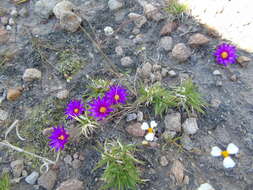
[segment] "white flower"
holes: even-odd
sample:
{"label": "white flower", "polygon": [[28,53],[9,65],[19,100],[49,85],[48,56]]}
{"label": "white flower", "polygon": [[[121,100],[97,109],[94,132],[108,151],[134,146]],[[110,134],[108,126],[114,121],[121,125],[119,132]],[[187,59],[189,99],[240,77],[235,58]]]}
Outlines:
{"label": "white flower", "polygon": [[237,154],[239,151],[239,149],[235,144],[231,143],[229,145],[228,143],[227,149],[224,151],[223,151],[218,147],[216,146],[212,148],[211,155],[215,157],[222,156],[224,157],[223,164],[224,167],[227,168],[233,168],[235,166],[235,162],[231,159],[230,155],[235,154]]}
{"label": "white flower", "polygon": [[145,139],[148,141],[153,141],[155,136],[154,130],[153,130],[157,125],[158,124],[154,121],[151,121],[150,123],[150,127],[147,122],[143,122],[142,127],[141,125],[142,130],[148,131],[147,132],[146,136],[145,134]]}

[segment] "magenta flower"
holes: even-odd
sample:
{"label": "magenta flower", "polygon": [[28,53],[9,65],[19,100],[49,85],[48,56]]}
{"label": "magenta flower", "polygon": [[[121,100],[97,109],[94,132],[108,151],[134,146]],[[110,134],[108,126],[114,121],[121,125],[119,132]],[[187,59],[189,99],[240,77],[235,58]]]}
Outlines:
{"label": "magenta flower", "polygon": [[224,64],[222,65],[227,66],[228,64],[232,64],[235,63],[235,62],[237,58],[236,51],[236,47],[229,44],[223,43],[222,44],[218,46],[214,54],[215,57],[216,55],[216,62],[219,64]]}
{"label": "magenta flower", "polygon": [[128,93],[127,94],[127,89],[121,86],[117,85],[113,85],[112,87],[111,85],[109,91],[106,92],[105,97],[109,99],[110,100],[112,104],[119,104],[117,103],[125,104],[127,99]]}
{"label": "magenta flower", "polygon": [[106,97],[103,97],[102,100],[99,96],[97,99],[93,99],[93,100],[90,104],[89,102],[90,107],[89,111],[91,112],[91,116],[98,119],[99,120],[101,120],[105,118],[113,111],[114,111],[111,107],[112,104],[111,103]]}
{"label": "magenta flower", "polygon": [[51,148],[56,150],[57,153],[60,150],[64,149],[64,146],[68,141],[69,136],[63,126],[56,126],[58,127],[53,127],[53,130],[50,137],[48,138],[52,141],[49,142],[49,144]]}
{"label": "magenta flower", "polygon": [[67,119],[74,119],[72,118],[77,117],[81,115],[85,110],[83,102],[80,100],[71,100],[69,104],[68,104],[66,109],[65,110],[65,114],[68,116]]}

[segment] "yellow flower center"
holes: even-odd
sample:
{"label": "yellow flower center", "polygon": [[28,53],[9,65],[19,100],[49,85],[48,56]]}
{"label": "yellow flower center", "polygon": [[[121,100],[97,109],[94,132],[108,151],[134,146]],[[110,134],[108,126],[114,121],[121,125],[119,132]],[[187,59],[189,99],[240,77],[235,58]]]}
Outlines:
{"label": "yellow flower center", "polygon": [[114,97],[116,101],[120,99],[120,96],[116,94]]}
{"label": "yellow flower center", "polygon": [[79,109],[77,108],[75,108],[74,111],[74,113],[79,113]]}
{"label": "yellow flower center", "polygon": [[147,129],[148,133],[153,133],[153,128],[149,128]]}
{"label": "yellow flower center", "polygon": [[105,113],[107,110],[107,108],[105,107],[100,107],[99,111],[102,113]]}
{"label": "yellow flower center", "polygon": [[60,140],[64,140],[66,138],[62,135],[57,138]]}
{"label": "yellow flower center", "polygon": [[224,158],[228,157],[229,155],[228,151],[224,151],[221,153]]}
{"label": "yellow flower center", "polygon": [[225,51],[221,53],[221,57],[224,59],[226,59],[228,57],[228,53]]}

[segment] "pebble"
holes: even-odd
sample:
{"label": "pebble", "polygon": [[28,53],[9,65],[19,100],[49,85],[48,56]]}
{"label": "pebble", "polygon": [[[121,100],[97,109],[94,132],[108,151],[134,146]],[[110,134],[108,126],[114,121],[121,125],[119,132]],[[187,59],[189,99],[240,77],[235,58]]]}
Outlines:
{"label": "pebble", "polygon": [[176,31],[177,26],[178,25],[174,22],[169,22],[165,23],[160,32],[160,35],[170,35],[175,29]]}
{"label": "pebble", "polygon": [[237,62],[241,64],[242,64],[246,62],[250,62],[252,60],[248,57],[244,56],[240,56],[237,58]]}
{"label": "pebble", "polygon": [[230,80],[234,82],[238,80],[238,78],[236,74],[233,74],[230,78]]}
{"label": "pebble", "polygon": [[141,74],[144,78],[149,77],[151,72],[152,72],[152,66],[149,62],[145,62],[147,63],[144,63],[141,69]]}
{"label": "pebble", "polygon": [[72,159],[71,155],[66,155],[64,158],[64,162],[67,164],[71,165],[72,163]]}
{"label": "pebble", "polygon": [[191,50],[187,47],[186,46],[184,43],[179,43],[175,45],[172,51],[172,56],[178,60],[179,62],[183,62],[187,60],[191,55]]}
{"label": "pebble", "polygon": [[72,10],[74,10],[76,8],[74,4],[72,2],[65,0],[63,1],[62,1],[56,4],[53,9],[53,12],[56,17],[56,18],[61,19],[62,15],[63,15],[67,12],[72,12]]}
{"label": "pebble", "polygon": [[181,144],[182,144],[183,148],[189,151],[193,149],[194,147],[194,145],[191,139],[187,134],[183,134],[180,140]]}
{"label": "pebble", "polygon": [[122,58],[121,59],[121,65],[125,67],[128,67],[132,65],[133,63],[133,59],[132,61],[131,57],[127,56]]}
{"label": "pebble", "polygon": [[161,156],[159,161],[162,167],[163,166],[164,167],[168,165],[169,162],[168,161],[166,157],[167,156]]}
{"label": "pebble", "polygon": [[51,169],[45,173],[42,174],[38,179],[38,185],[39,185],[48,190],[52,190],[55,184],[57,177],[56,173],[52,170]]}
{"label": "pebble", "polygon": [[135,113],[131,113],[127,115],[126,121],[129,122],[134,120],[137,119],[137,114]]}
{"label": "pebble", "polygon": [[163,15],[160,13],[158,8],[149,3],[145,3],[143,7],[144,11],[144,13],[148,19],[151,19],[157,21],[157,22],[161,20],[162,18],[163,20]]}
{"label": "pebble", "polygon": [[133,40],[134,45],[135,44],[142,43],[144,39],[144,35],[143,34],[140,34],[136,35],[136,36]]}
{"label": "pebble", "polygon": [[198,47],[206,44],[210,42],[210,39],[205,36],[205,35],[198,33],[194,34],[189,38],[188,44],[192,47]]}
{"label": "pebble", "polygon": [[219,70],[215,70],[214,72],[213,70],[213,75],[217,76],[221,76],[221,72]]}
{"label": "pebble", "polygon": [[15,25],[15,22],[13,18],[10,18],[8,23],[10,24],[8,25]]}
{"label": "pebble", "polygon": [[2,16],[4,17],[1,17],[1,22],[3,25],[7,25],[9,20],[10,19],[6,16]]}
{"label": "pebble", "polygon": [[108,2],[108,6],[110,10],[114,11],[122,8],[123,6],[123,2],[120,0],[109,0]]}
{"label": "pebble", "polygon": [[221,87],[223,85],[222,80],[221,82],[220,80],[216,82],[216,86],[219,87]]}
{"label": "pebble", "polygon": [[162,70],[161,69],[161,65],[155,64],[153,66],[153,70],[154,72]]}
{"label": "pebble", "polygon": [[62,182],[58,188],[55,190],[84,190],[84,186],[83,182],[76,179],[69,179],[69,180]]}
{"label": "pebble", "polygon": [[211,101],[211,107],[218,108],[221,103],[221,101],[219,99],[215,98],[214,97]]}
{"label": "pebble", "polygon": [[80,26],[80,25],[82,21],[81,17],[77,16],[75,13],[68,11],[67,13],[67,11],[63,13],[60,18],[60,24],[61,28],[65,30],[73,33],[73,32],[77,31]]}
{"label": "pebble", "polygon": [[173,163],[171,170],[172,175],[175,177],[177,184],[182,184],[184,180],[184,167],[182,163],[178,160],[175,160]]}
{"label": "pebble", "polygon": [[166,68],[162,68],[162,69],[161,73],[162,77],[166,77],[168,73],[168,70]]}
{"label": "pebble", "polygon": [[202,184],[201,184],[199,188],[196,190],[215,190],[210,184],[206,183]]}
{"label": "pebble", "polygon": [[137,122],[133,124],[130,124],[127,128],[126,126],[126,131],[131,135],[137,137],[143,137],[145,134],[145,130],[142,130],[141,127],[142,124],[138,122]]}
{"label": "pebble", "polygon": [[129,13],[128,16],[129,19],[133,20],[137,28],[141,28],[147,21],[146,17],[142,15],[135,13]]}
{"label": "pebble", "polygon": [[122,56],[124,52],[122,47],[121,46],[117,46],[115,49],[115,51],[118,56]]}
{"label": "pebble", "polygon": [[32,172],[32,173],[25,178],[25,180],[28,184],[33,185],[35,184],[39,176],[39,173],[35,171]]}
{"label": "pebble", "polygon": [[6,28],[6,30],[10,31],[12,28],[10,25],[7,25]]}
{"label": "pebble", "polygon": [[177,76],[177,74],[174,70],[170,70],[168,73],[171,78],[172,76],[172,78]]}
{"label": "pebble", "polygon": [[42,76],[41,71],[37,70],[39,69],[31,68],[27,68],[29,69],[26,69],[23,75],[22,79],[26,82],[30,82],[37,79],[41,79]]}
{"label": "pebble", "polygon": [[74,159],[74,161],[72,163],[73,168],[76,169],[80,168],[81,164],[81,161],[77,159]]}
{"label": "pebble", "polygon": [[4,43],[8,42],[9,38],[9,34],[7,30],[3,29],[0,28],[0,44],[6,44]]}
{"label": "pebble", "polygon": [[198,126],[196,118],[187,118],[183,124],[182,126],[184,130],[184,131],[186,134],[191,135],[195,134],[198,130],[199,129]]}
{"label": "pebble", "polygon": [[22,177],[26,177],[28,174],[26,170],[22,170]]}
{"label": "pebble", "polygon": [[113,35],[114,31],[112,27],[108,26],[107,25],[104,29],[104,32],[106,36],[110,36]]}
{"label": "pebble", "polygon": [[138,111],[137,116],[137,121],[139,121],[139,122],[143,121],[143,119],[144,115],[142,111]]}
{"label": "pebble", "polygon": [[15,8],[11,10],[10,15],[14,17],[17,17],[18,16],[18,12],[17,12],[16,8]]}
{"label": "pebble", "polygon": [[159,43],[159,47],[165,50],[166,51],[170,51],[172,49],[173,45],[173,39],[171,37],[167,36],[161,38]]}
{"label": "pebble", "polygon": [[20,177],[24,168],[24,161],[22,160],[14,160],[16,161],[12,161],[10,165],[12,169],[12,172],[15,178],[16,178]]}
{"label": "pebble", "polygon": [[0,109],[0,121],[6,121],[8,117],[8,112],[5,111]]}
{"label": "pebble", "polygon": [[53,10],[58,1],[59,0],[40,0],[36,2],[34,8],[35,13],[40,17],[44,19],[48,19],[53,13]]}
{"label": "pebble", "polygon": [[22,92],[22,88],[20,87],[16,87],[18,88],[12,88],[8,89],[7,94],[7,100],[11,101],[15,101],[16,100],[21,96]]}
{"label": "pebble", "polygon": [[78,159],[79,157],[79,153],[77,151],[73,156],[74,159]]}
{"label": "pebble", "polygon": [[66,99],[69,95],[69,91],[66,89],[64,89],[62,90],[58,92],[57,91],[56,97],[61,100]]}
{"label": "pebble", "polygon": [[164,124],[165,122],[165,130],[162,136],[166,139],[167,138],[171,138],[175,137],[175,136],[177,132],[181,132],[181,114],[179,113],[169,113],[171,114],[167,114],[165,117]]}

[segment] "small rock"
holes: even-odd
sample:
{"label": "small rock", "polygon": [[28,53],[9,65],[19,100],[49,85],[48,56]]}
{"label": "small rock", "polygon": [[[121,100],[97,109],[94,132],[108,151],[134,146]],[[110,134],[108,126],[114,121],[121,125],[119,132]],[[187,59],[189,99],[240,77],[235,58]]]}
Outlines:
{"label": "small rock", "polygon": [[65,11],[67,12],[62,13],[60,18],[60,22],[61,28],[65,30],[70,32],[74,32],[77,31],[80,26],[80,25],[82,21],[81,17],[77,16],[75,13],[68,11],[69,12]]}
{"label": "small rock", "polygon": [[143,122],[143,117],[144,115],[142,111],[138,111],[137,116],[137,121],[141,122],[142,120]]}
{"label": "small rock", "polygon": [[39,176],[39,173],[35,171],[32,172],[32,173],[25,178],[25,181],[29,184],[34,185],[36,182]]}
{"label": "small rock", "polygon": [[230,78],[230,80],[234,82],[238,80],[238,79],[237,75],[233,74]]}
{"label": "small rock", "polygon": [[56,18],[61,19],[62,16],[67,12],[71,12],[76,9],[76,7],[72,2],[65,0],[63,1],[62,1],[56,4],[53,9],[53,13],[55,14]]}
{"label": "small rock", "polygon": [[141,71],[141,73],[144,78],[149,77],[151,72],[152,72],[152,66],[149,62],[145,62],[147,63],[143,64]]}
{"label": "small rock", "polygon": [[30,82],[37,79],[41,79],[42,76],[41,71],[37,70],[39,69],[31,68],[27,68],[29,69],[26,69],[24,73],[22,78],[23,78],[24,81],[29,82]]}
{"label": "small rock", "polygon": [[194,145],[192,141],[188,135],[187,134],[183,134],[180,140],[181,144],[182,144],[183,148],[189,151],[193,149],[194,147]]}
{"label": "small rock", "polygon": [[188,44],[192,47],[198,47],[202,45],[206,45],[205,44],[209,43],[210,40],[205,36],[203,34],[197,33],[195,34],[193,34],[189,39]]}
{"label": "small rock", "polygon": [[7,96],[7,100],[14,101],[16,100],[21,96],[22,92],[22,88],[10,88],[9,90],[8,88]]}
{"label": "small rock", "polygon": [[211,106],[215,108],[218,108],[221,103],[222,102],[218,99],[214,98],[211,100]]}
{"label": "small rock", "polygon": [[170,35],[171,33],[172,32],[176,30],[177,26],[178,25],[174,22],[169,22],[165,23],[165,24],[162,28],[160,32],[160,35]]}
{"label": "small rock", "polygon": [[83,182],[76,179],[69,179],[69,180],[62,182],[58,188],[55,190],[84,190],[84,186]]}
{"label": "small rock", "polygon": [[15,8],[11,10],[10,15],[14,17],[17,17],[18,16],[18,12],[17,12],[16,8]]}
{"label": "small rock", "polygon": [[12,161],[10,165],[12,169],[12,172],[15,178],[17,178],[21,176],[23,168],[24,168],[24,164],[23,160],[14,160],[16,161]]}
{"label": "small rock", "polygon": [[[154,73],[154,77],[155,75],[154,80],[155,81],[161,81],[162,80],[162,76],[160,71],[158,71]],[[153,81],[153,80],[152,79],[152,81]]]}
{"label": "small rock", "polygon": [[8,112],[5,111],[0,109],[0,121],[6,121],[8,117]]}
{"label": "small rock", "polygon": [[196,190],[215,190],[210,184],[206,183],[202,184],[201,184],[199,188]]}
{"label": "small rock", "polygon": [[7,25],[9,20],[10,19],[6,16],[2,16],[4,17],[1,17],[1,22],[3,25]]}
{"label": "small rock", "polygon": [[129,13],[128,15],[129,19],[133,20],[137,28],[141,28],[147,21],[146,17],[142,15],[135,13]]}
{"label": "small rock", "polygon": [[137,137],[143,137],[145,134],[145,130],[142,130],[141,127],[142,124],[138,122],[135,123],[130,125],[126,128],[126,130],[129,134],[134,136]]}
{"label": "small rock", "polygon": [[178,160],[175,160],[173,163],[171,170],[171,172],[175,178],[177,183],[178,184],[182,184],[184,179],[184,167],[182,163]]}
{"label": "small rock", "polygon": [[72,163],[73,168],[76,169],[80,168],[81,164],[81,161],[77,159],[75,159]]}
{"label": "small rock", "polygon": [[71,165],[72,163],[72,159],[71,155],[66,155],[64,158],[64,162],[67,164]]}
{"label": "small rock", "polygon": [[22,177],[26,177],[28,174],[26,170],[22,170]]}
{"label": "small rock", "polygon": [[124,52],[122,47],[121,46],[117,46],[115,49],[115,51],[118,56],[122,56]]}
{"label": "small rock", "polygon": [[132,121],[136,119],[137,119],[137,117],[136,113],[130,113],[132,114],[128,114],[126,120],[128,122]]}
{"label": "small rock", "polygon": [[168,51],[170,51],[172,49],[173,45],[173,41],[171,37],[167,36],[166,36],[164,37],[163,37],[160,39],[159,46],[160,47],[165,50]]}
{"label": "small rock", "polygon": [[128,67],[132,65],[133,63],[133,59],[132,61],[131,57],[127,56],[122,58],[121,59],[121,65],[125,67]]}
{"label": "small rock", "polygon": [[219,70],[215,70],[213,73],[213,75],[218,76],[218,75],[221,76],[221,72]]}
{"label": "small rock", "polygon": [[165,117],[165,120],[164,121],[166,130],[174,131],[179,132],[181,132],[181,114],[176,112],[176,113],[167,114]]}
{"label": "small rock", "polygon": [[113,28],[109,26],[107,26],[104,28],[104,32],[106,36],[111,36],[114,32]]}
{"label": "small rock", "polygon": [[168,73],[168,70],[166,68],[162,68],[162,69],[161,73],[162,77],[166,77]]}
{"label": "small rock", "polygon": [[21,17],[25,17],[29,16],[29,12],[27,8],[26,7],[22,7],[19,12],[19,13]]}
{"label": "small rock", "polygon": [[56,95],[57,98],[61,100],[66,99],[69,95],[69,91],[66,89],[59,91]]}
{"label": "small rock", "polygon": [[48,190],[52,190],[55,184],[57,177],[56,173],[52,170],[51,169],[45,173],[42,174],[38,179],[38,185],[39,185]]}
{"label": "small rock", "polygon": [[78,159],[79,157],[79,153],[77,151],[73,156],[74,159]]}
{"label": "small rock", "polygon": [[40,17],[44,19],[48,19],[53,13],[53,10],[58,1],[59,0],[40,0],[35,3],[35,5],[34,10],[36,14]]}
{"label": "small rock", "polygon": [[79,155],[79,160],[84,161],[85,159],[84,155],[79,154],[81,155]]}
{"label": "small rock", "polygon": [[10,18],[9,21],[9,25],[15,25],[15,22],[13,18]]}
{"label": "small rock", "polygon": [[54,128],[51,127],[43,129],[42,135],[43,134],[44,136],[48,136],[51,135],[51,134],[53,130],[53,129]]}
{"label": "small rock", "polygon": [[114,11],[122,8],[123,6],[123,2],[120,0],[109,0],[108,2],[108,6],[110,10]]}
{"label": "small rock", "polygon": [[161,156],[160,161],[161,166],[167,166],[169,162],[168,161],[166,157],[167,156]]}
{"label": "small rock", "polygon": [[154,72],[162,70],[161,69],[161,65],[155,64],[153,66],[153,70]]}
{"label": "small rock", "polygon": [[159,9],[151,4],[147,3],[145,3],[143,7],[144,9],[144,13],[148,19],[151,19],[157,21],[157,22],[161,20],[162,18],[163,20],[163,16],[159,11]]}
{"label": "small rock", "polygon": [[252,60],[248,57],[244,56],[240,56],[237,58],[237,62],[241,64],[246,62],[250,62]]}
{"label": "small rock", "polygon": [[3,29],[0,28],[0,44],[4,44],[4,43],[8,42],[9,38],[9,34],[7,30]]}
{"label": "small rock", "polygon": [[10,25],[7,25],[6,28],[6,30],[10,31],[12,28]]}
{"label": "small rock", "polygon": [[172,51],[172,56],[178,60],[178,61],[183,62],[187,60],[191,55],[191,50],[182,43],[179,43],[175,45]]}
{"label": "small rock", "polygon": [[221,87],[223,85],[222,80],[221,82],[220,80],[216,82],[216,86],[219,87]]}
{"label": "small rock", "polygon": [[170,70],[168,73],[171,78],[172,76],[172,78],[177,76],[177,74],[174,70]]}
{"label": "small rock", "polygon": [[183,124],[182,126],[183,128],[185,133],[189,135],[193,135],[194,134],[198,131],[198,127],[196,118],[187,118]]}

